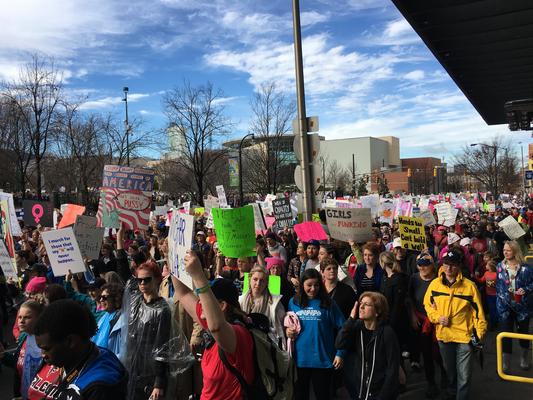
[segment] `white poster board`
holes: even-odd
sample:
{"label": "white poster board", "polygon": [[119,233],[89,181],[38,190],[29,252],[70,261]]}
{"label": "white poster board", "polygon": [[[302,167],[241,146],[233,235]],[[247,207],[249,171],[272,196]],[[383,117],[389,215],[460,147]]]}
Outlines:
{"label": "white poster board", "polygon": [[356,242],[365,242],[371,239],[372,233],[371,210],[368,208],[354,209],[356,208],[326,208],[327,224],[331,237],[343,241],[353,240]]}
{"label": "white poster board", "polygon": [[86,268],[72,227],[68,227],[60,230],[53,230],[42,232],[42,237],[51,265],[53,272],[55,276],[65,276],[69,270],[73,273],[81,272],[85,272]]}
{"label": "white poster board", "polygon": [[512,216],[509,216],[504,219],[497,224],[504,230],[504,232],[512,241],[521,237],[526,233],[520,225]]}
{"label": "white poster board", "polygon": [[267,229],[266,226],[263,214],[260,205],[256,203],[251,203],[252,208],[253,206],[255,227],[256,231],[264,231]]}
{"label": "white poster board", "polygon": [[193,289],[192,277],[185,271],[185,261],[184,259],[187,251],[191,249],[194,229],[194,216],[188,214],[180,213],[176,210],[173,213],[168,236],[168,259],[170,268],[173,275],[190,288]]}
{"label": "white poster board", "polygon": [[94,260],[99,258],[104,234],[105,228],[96,226],[97,219],[94,217],[82,215],[78,215],[74,227],[74,233],[83,257]]}
{"label": "white poster board", "polygon": [[227,208],[228,206],[227,200],[225,192],[223,185],[219,185],[215,187],[217,188],[216,189],[219,201],[220,207],[221,208]]}
{"label": "white poster board", "polygon": [[427,209],[421,211],[418,216],[420,218],[423,220],[424,226],[428,226],[435,225],[436,223],[435,219],[431,210]]}
{"label": "white poster board", "polygon": [[204,205],[205,213],[208,215],[210,212],[212,208],[219,208],[219,199],[213,196],[209,195],[204,201]]}
{"label": "white poster board", "polygon": [[183,208],[186,214],[189,214],[190,212],[191,205],[191,201],[188,201],[183,203]]}
{"label": "white poster board", "polygon": [[16,282],[17,278],[17,273],[12,260],[6,247],[3,240],[0,238],[0,266],[5,277],[14,279]]}
{"label": "white poster board", "polygon": [[1,192],[0,195],[0,201],[7,200],[10,225],[11,233],[12,236],[22,236],[22,231],[19,224],[16,213],[16,210],[14,205],[13,194],[9,193]]}
{"label": "white poster board", "polygon": [[365,196],[361,196],[360,199],[362,203],[362,208],[370,208],[372,217],[377,217],[379,216],[380,206],[380,199],[379,194],[372,194]]}

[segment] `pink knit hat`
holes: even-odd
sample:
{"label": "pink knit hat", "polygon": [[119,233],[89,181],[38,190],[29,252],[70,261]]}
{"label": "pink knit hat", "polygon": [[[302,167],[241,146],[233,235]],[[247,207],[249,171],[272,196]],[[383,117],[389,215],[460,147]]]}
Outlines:
{"label": "pink knit hat", "polygon": [[285,262],[282,258],[276,257],[267,257],[266,259],[265,257],[267,271],[268,269],[269,271],[271,267],[275,265],[278,265],[282,267],[283,268],[285,264]]}
{"label": "pink knit hat", "polygon": [[44,277],[33,277],[26,286],[25,291],[28,293],[44,293],[46,286],[46,278]]}

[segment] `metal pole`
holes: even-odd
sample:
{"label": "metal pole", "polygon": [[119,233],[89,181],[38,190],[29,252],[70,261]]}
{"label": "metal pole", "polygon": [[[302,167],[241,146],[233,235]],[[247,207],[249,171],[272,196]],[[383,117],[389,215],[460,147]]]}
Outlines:
{"label": "metal pole", "polygon": [[522,142],[519,142],[521,150],[521,156],[522,174],[522,182],[523,196],[526,192],[525,185],[525,171],[524,156]]}
{"label": "metal pole", "polygon": [[497,146],[493,146],[494,148],[494,159],[495,171],[494,169],[495,177],[495,197],[494,201],[496,202],[498,199],[498,175],[497,156]]}
{"label": "metal pole", "polygon": [[126,143],[127,165],[129,168],[130,164],[130,156],[129,135],[129,129],[128,112],[128,108],[127,95],[129,90],[128,86],[123,88],[124,93],[124,97],[123,101],[125,101],[125,125]]}
{"label": "metal pole", "polygon": [[355,170],[355,154],[352,154],[352,183],[353,195],[355,196],[357,195],[356,190]]}
{"label": "metal pole", "polygon": [[313,195],[314,189],[312,173],[312,166],[309,162],[310,158],[309,149],[309,141],[307,133],[307,121],[305,104],[304,78],[302,52],[299,0],[293,0],[293,27],[295,60],[296,86],[297,102],[298,124],[298,132],[301,151],[300,162],[302,173],[302,181],[303,213],[304,221],[311,221],[313,208]]}
{"label": "metal pole", "polygon": [[240,205],[242,206],[244,205],[243,196],[243,189],[242,168],[242,147],[244,142],[247,137],[252,137],[255,135],[251,134],[246,134],[242,139],[239,145],[239,153],[238,151],[239,159],[239,193]]}

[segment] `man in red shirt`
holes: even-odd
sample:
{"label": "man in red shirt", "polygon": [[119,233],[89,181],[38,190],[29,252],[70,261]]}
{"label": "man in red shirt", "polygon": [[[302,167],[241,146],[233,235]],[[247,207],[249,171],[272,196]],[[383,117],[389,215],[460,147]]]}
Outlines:
{"label": "man in red shirt", "polygon": [[255,375],[253,357],[253,339],[250,332],[243,326],[235,322],[242,313],[238,300],[238,291],[231,281],[223,279],[216,279],[211,285],[206,278],[199,260],[193,251],[186,256],[186,271],[192,276],[196,294],[179,280],[172,275],[175,292],[180,302],[193,319],[201,325],[208,333],[201,363],[203,378],[202,400],[218,400],[233,399],[238,400],[244,398],[244,391],[236,377],[223,363],[219,354],[219,348],[224,353],[230,365],[236,369],[244,378],[247,384],[251,385]]}

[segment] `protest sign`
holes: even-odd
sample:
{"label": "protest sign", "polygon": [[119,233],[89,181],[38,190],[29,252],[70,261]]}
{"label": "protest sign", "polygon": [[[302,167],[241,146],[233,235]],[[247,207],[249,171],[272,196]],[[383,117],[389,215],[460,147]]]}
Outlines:
{"label": "protest sign", "polygon": [[312,214],[312,221],[318,222],[322,222],[321,221],[319,214]]}
{"label": "protest sign", "polygon": [[27,226],[36,226],[40,225],[44,227],[53,227],[53,212],[54,210],[53,203],[49,201],[43,201],[23,200],[24,218],[24,224]]}
{"label": "protest sign", "polygon": [[293,221],[293,217],[290,202],[290,200],[286,198],[279,198],[281,199],[276,199],[272,201],[272,205],[276,221],[276,225],[278,229],[283,229],[283,228],[292,226]]}
{"label": "protest sign", "polygon": [[362,208],[370,208],[372,217],[376,217],[379,215],[380,207],[380,199],[379,194],[370,194],[372,195],[362,196],[361,195],[360,199],[362,203]]}
{"label": "protest sign", "polygon": [[399,230],[401,242],[403,248],[412,250],[421,251],[427,247],[426,238],[423,220],[420,218],[398,216]]}
{"label": "protest sign", "polygon": [[496,209],[496,205],[494,203],[490,203],[489,205],[488,203],[487,211],[490,213],[495,213]]}
{"label": "protest sign", "polygon": [[224,208],[228,207],[227,199],[223,185],[219,185],[215,187],[217,192],[220,208]]}
{"label": "protest sign", "polygon": [[16,210],[14,205],[13,194],[1,192],[0,195],[0,200],[6,200],[7,202],[9,217],[11,234],[14,236],[22,236],[22,231],[18,222],[18,219],[16,214]]}
{"label": "protest sign", "polygon": [[428,226],[435,225],[436,223],[435,219],[431,210],[427,209],[425,210],[420,212],[418,216],[417,214],[417,217],[423,220],[424,226]]}
{"label": "protest sign", "polygon": [[212,208],[219,208],[219,201],[216,197],[209,195],[204,201],[205,212],[208,214],[209,214]]}
{"label": "protest sign", "polygon": [[97,222],[96,217],[82,215],[78,215],[75,222],[74,229],[74,233],[80,250],[84,258],[93,259],[98,259],[100,255],[100,251],[104,234],[105,228],[96,226]]}
{"label": "protest sign", "polygon": [[253,208],[254,214],[254,220],[255,230],[258,231],[264,231],[267,229],[262,210],[260,205],[256,203],[252,203],[250,204]]}
{"label": "protest sign", "polygon": [[393,220],[395,206],[394,203],[390,202],[384,202],[380,205],[379,220],[382,223],[387,223],[392,226]]}
{"label": "protest sign", "polygon": [[188,201],[183,203],[183,209],[186,214],[190,214],[191,202],[192,201]]}
{"label": "protest sign", "polygon": [[443,223],[444,226],[450,227],[454,225],[459,211],[458,209],[452,209],[452,211],[450,217],[446,218]]}
{"label": "protest sign", "polygon": [[188,214],[180,213],[176,210],[173,213],[168,236],[168,257],[171,273],[190,288],[193,289],[192,279],[189,274],[185,271],[185,258],[187,251],[191,249],[194,230],[194,217]]}
{"label": "protest sign", "polygon": [[446,220],[450,220],[453,216],[453,209],[450,203],[444,202],[446,203],[439,203],[434,206],[437,211],[438,221],[439,224],[443,224]]}
{"label": "protest sign", "polygon": [[211,229],[215,228],[214,227],[213,213],[212,212],[213,209],[212,208],[208,215],[208,217],[206,223],[206,228]]}
{"label": "protest sign", "polygon": [[154,216],[165,216],[168,211],[170,207],[167,206],[169,205],[164,205],[162,206],[155,206],[155,208],[153,212],[154,214]]}
{"label": "protest sign", "polygon": [[231,209],[227,209],[215,208],[211,210],[213,215],[214,222],[219,249],[225,256],[234,258],[251,256],[255,256],[255,245],[256,247],[254,216],[253,209],[250,205],[241,208]]}
{"label": "protest sign", "polygon": [[74,204],[67,204],[65,210],[61,219],[57,227],[59,229],[72,225],[76,222],[76,218],[84,213],[86,208],[82,206]]}
{"label": "protest sign", "polygon": [[307,242],[311,240],[328,240],[328,237],[322,226],[319,222],[311,221],[307,221],[309,222],[305,222],[298,224],[294,225],[294,230],[298,236],[299,239],[304,242]]}
{"label": "protest sign", "polygon": [[365,242],[371,239],[372,233],[371,214],[371,210],[367,208],[355,209],[333,208],[326,208],[327,224],[331,237],[343,241],[353,240],[356,242]]}
{"label": "protest sign", "polygon": [[3,239],[0,239],[0,266],[5,277],[10,278],[17,280],[17,273],[14,265],[13,260],[8,251]]}
{"label": "protest sign", "polygon": [[13,266],[16,266],[15,249],[15,243],[12,236],[11,231],[11,225],[8,200],[4,199],[0,200],[0,240],[3,239],[8,253],[11,258]]}
{"label": "protest sign", "polygon": [[205,212],[205,208],[203,207],[195,207],[193,211],[193,213],[196,217],[200,218],[204,216]]}
{"label": "protest sign", "polygon": [[43,242],[47,252],[53,272],[55,276],[65,276],[69,270],[73,273],[81,272],[85,272],[86,268],[72,227],[62,229],[46,231],[42,232]]}
{"label": "protest sign", "polygon": [[430,199],[426,198],[421,198],[418,204],[418,208],[419,207],[421,211],[427,210],[429,207],[429,203]]}
{"label": "protest sign", "polygon": [[121,222],[125,224],[126,228],[133,230],[138,229],[143,230],[147,229],[150,215],[154,180],[154,172],[148,169],[111,165],[106,165],[104,168],[102,189],[101,187],[99,206],[97,215],[98,227],[119,228]]}
{"label": "protest sign", "polygon": [[506,235],[512,240],[518,239],[519,238],[526,234],[526,233],[517,221],[510,215],[498,223],[499,227],[503,228]]}
{"label": "protest sign", "polygon": [[[268,275],[268,288],[270,293],[276,295],[280,295],[281,293],[281,277],[276,275]],[[245,272],[244,275],[243,286],[242,293],[243,295],[247,293],[249,289],[249,272]]]}

